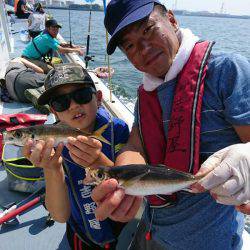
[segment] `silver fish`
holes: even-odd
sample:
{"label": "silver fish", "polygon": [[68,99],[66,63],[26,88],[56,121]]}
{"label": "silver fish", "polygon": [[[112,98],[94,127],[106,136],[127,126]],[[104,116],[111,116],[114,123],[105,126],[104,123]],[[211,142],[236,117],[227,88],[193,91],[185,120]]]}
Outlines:
{"label": "silver fish", "polygon": [[66,142],[67,144],[67,138],[70,137],[76,137],[80,135],[89,136],[100,140],[106,143],[109,143],[105,138],[101,136],[102,133],[106,127],[103,127],[95,132],[94,134],[87,133],[82,131],[82,130],[74,128],[64,125],[50,125],[46,124],[42,125],[37,125],[24,128],[20,128],[15,130],[8,131],[4,131],[3,134],[3,143],[6,144],[10,144],[18,146],[24,146],[24,145],[28,138],[36,141],[41,140],[46,140],[49,138],[54,138],[55,142],[54,146],[56,146],[61,142],[65,144]]}
{"label": "silver fish", "polygon": [[86,177],[84,180],[84,184],[89,185],[97,185],[103,181],[111,178],[115,178],[118,182],[120,187],[124,189],[126,194],[137,196],[141,196],[159,194],[169,194],[188,188],[192,184],[193,184],[203,177],[196,177],[191,174],[175,170],[175,169],[168,168],[164,165],[159,165],[155,166],[149,165],[144,165],[133,164],[129,165],[114,167],[100,167],[97,169],[86,169]]}

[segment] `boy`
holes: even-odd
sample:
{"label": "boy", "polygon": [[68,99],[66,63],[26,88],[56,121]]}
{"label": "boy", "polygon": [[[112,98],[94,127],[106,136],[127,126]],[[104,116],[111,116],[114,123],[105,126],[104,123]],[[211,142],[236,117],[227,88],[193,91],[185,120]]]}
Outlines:
{"label": "boy", "polygon": [[87,72],[80,65],[74,64],[65,64],[67,65],[58,66],[49,73],[45,80],[45,92],[39,97],[38,102],[39,105],[49,104],[52,111],[60,122],[69,126],[83,130],[84,132],[100,134],[100,139],[102,143],[98,140],[84,136],[79,136],[76,138],[68,138],[68,143],[65,147],[61,143],[55,150],[53,146],[54,140],[52,137],[47,141],[39,141],[34,146],[31,139],[26,144],[23,151],[24,155],[36,166],[43,168],[46,182],[46,206],[54,219],[60,222],[67,222],[67,235],[71,249],[76,249],[80,246],[84,249],[99,249],[108,248],[115,249],[116,239],[121,230],[122,225],[110,220],[102,222],[97,221],[95,217],[94,212],[96,205],[90,197],[92,188],[82,184],[85,177],[85,172],[84,168],[78,165],[72,160],[71,156],[80,149],[83,152],[81,156],[85,160],[84,167],[103,165],[113,166],[114,157],[123,144],[127,141],[129,133],[127,125],[119,119],[112,118],[101,106],[102,93],[96,89],[93,81]]}

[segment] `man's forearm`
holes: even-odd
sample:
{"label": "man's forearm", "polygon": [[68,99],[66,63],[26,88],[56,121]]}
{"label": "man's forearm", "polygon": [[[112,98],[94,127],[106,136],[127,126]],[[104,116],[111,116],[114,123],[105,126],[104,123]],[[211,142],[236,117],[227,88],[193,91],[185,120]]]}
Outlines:
{"label": "man's forearm", "polygon": [[59,52],[64,53],[70,53],[77,52],[78,53],[79,52],[79,48],[74,48],[60,47]]}
{"label": "man's forearm", "polygon": [[120,149],[122,150],[121,151],[117,157],[115,163],[116,166],[120,165],[137,164],[146,164],[145,158],[142,152],[139,152],[134,148],[128,145],[127,145],[123,147],[125,148]]}

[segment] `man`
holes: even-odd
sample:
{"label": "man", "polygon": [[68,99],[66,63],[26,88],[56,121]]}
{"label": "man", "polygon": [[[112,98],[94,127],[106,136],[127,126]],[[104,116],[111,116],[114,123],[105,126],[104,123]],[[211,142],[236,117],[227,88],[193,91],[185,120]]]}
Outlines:
{"label": "man", "polygon": [[40,35],[36,37],[27,45],[22,54],[22,57],[25,58],[43,69],[45,74],[49,73],[47,72],[53,67],[47,63],[46,64],[46,59],[47,57],[49,61],[52,59],[52,55],[54,51],[58,51],[60,53],[70,53],[75,52],[79,54],[79,55],[83,55],[83,51],[82,48],[76,46],[72,48],[68,47],[64,47],[56,38],[61,27],[61,25],[59,25],[55,19],[51,19],[51,20],[46,21],[45,27],[46,27],[45,31]]}
{"label": "man", "polygon": [[[240,205],[250,200],[250,155],[250,118],[249,114],[250,106],[250,63],[244,58],[236,55],[218,54],[211,52],[213,44],[206,41],[202,42],[189,30],[180,28],[172,12],[165,9],[158,0],[142,0],[138,1],[128,0],[111,0],[107,8],[104,24],[111,36],[107,49],[108,54],[112,54],[117,46],[123,51],[129,60],[136,68],[144,73],[143,84],[138,91],[138,100],[135,112],[135,120],[128,143],[117,158],[116,165],[124,165],[134,163],[166,164],[170,167],[195,174],[209,173],[199,183],[193,187],[194,191],[210,190],[212,195],[208,192],[197,194],[178,192],[172,195],[147,197],[146,207],[134,240],[131,245],[131,249],[240,249],[242,245],[241,237],[244,226],[244,218],[232,205]],[[118,188],[117,180],[111,179],[98,185],[92,193],[92,198],[98,205],[96,216],[100,221],[107,217],[124,222],[133,218],[141,204],[141,197],[134,197],[125,195],[123,190]]]}

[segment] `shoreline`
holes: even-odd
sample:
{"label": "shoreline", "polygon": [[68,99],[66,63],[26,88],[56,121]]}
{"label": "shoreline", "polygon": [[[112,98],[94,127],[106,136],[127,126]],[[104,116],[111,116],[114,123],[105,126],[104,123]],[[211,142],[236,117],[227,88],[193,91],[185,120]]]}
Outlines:
{"label": "shoreline", "polygon": [[[245,19],[250,19],[250,16],[248,15],[239,15],[223,14],[207,12],[194,12],[183,10],[173,10],[173,11],[175,15],[186,16],[193,16],[206,17],[225,18]],[[44,9],[54,9],[71,10],[84,11],[88,11],[90,10],[89,6],[91,5],[71,5],[70,7],[66,6],[44,6]],[[103,11],[103,7],[98,5],[92,5],[92,7],[91,11],[96,11],[101,12]]]}

